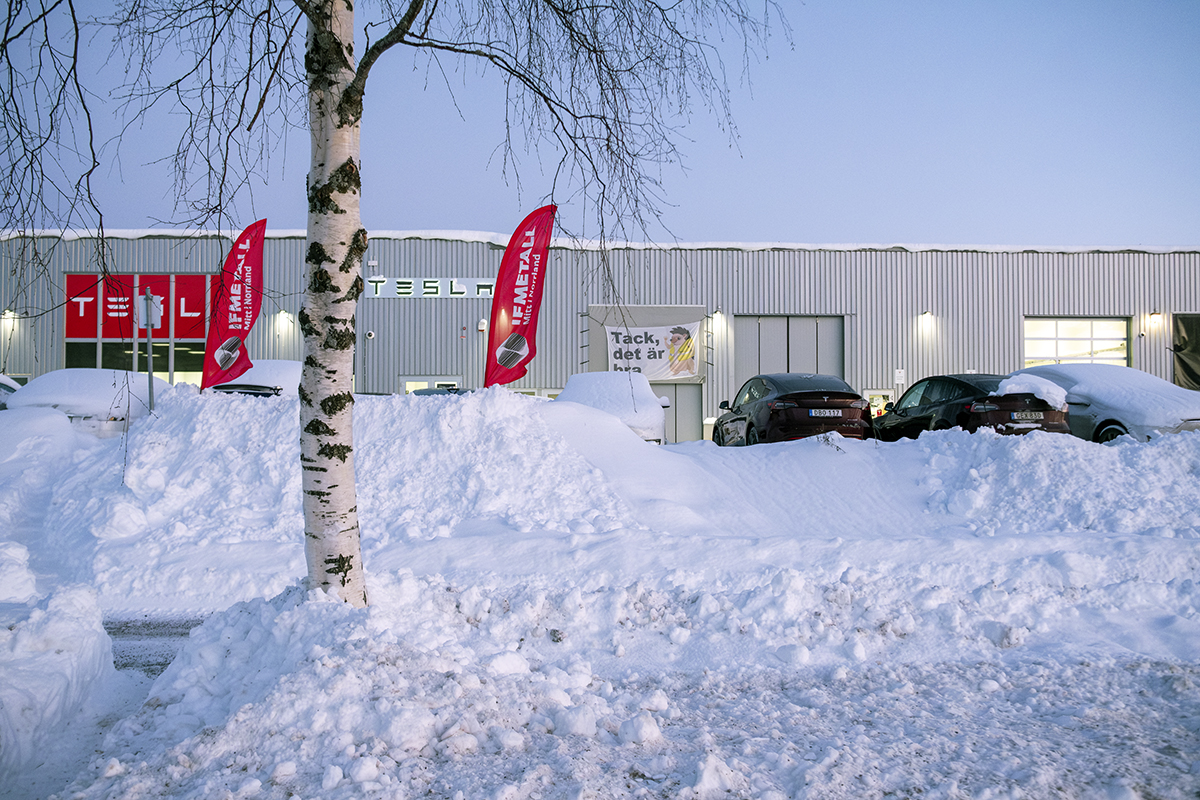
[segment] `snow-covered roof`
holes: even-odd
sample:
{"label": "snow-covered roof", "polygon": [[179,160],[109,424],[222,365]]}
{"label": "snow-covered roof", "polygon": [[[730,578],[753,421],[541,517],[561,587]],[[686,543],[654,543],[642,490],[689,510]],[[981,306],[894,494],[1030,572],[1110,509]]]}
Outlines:
{"label": "snow-covered roof", "polygon": [[[906,252],[1056,253],[1142,253],[1155,254],[1200,252],[1200,245],[1158,246],[1141,245],[1119,246],[1092,246],[952,244],[922,243],[798,243],[778,241],[772,242],[644,242],[610,241],[605,244],[610,249],[770,251]],[[369,238],[377,240],[436,240],[491,244],[502,247],[507,245],[512,234],[467,230],[369,230]],[[234,238],[238,231],[151,228],[147,229],[109,229],[104,232],[106,237],[116,239],[166,238]],[[96,230],[35,230],[31,235],[57,237],[67,241],[96,237]],[[600,241],[555,237],[550,247],[566,249],[600,249]],[[266,231],[266,239],[306,238],[307,232],[303,229],[278,229]],[[18,231],[0,231],[0,240],[8,240],[31,234]]]}

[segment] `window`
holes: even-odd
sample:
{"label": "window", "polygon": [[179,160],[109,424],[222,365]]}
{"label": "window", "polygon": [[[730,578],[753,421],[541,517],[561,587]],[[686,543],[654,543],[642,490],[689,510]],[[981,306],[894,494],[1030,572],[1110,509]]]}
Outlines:
{"label": "window", "polygon": [[1128,366],[1129,341],[1129,326],[1127,318],[1026,318],[1024,324],[1025,366],[1059,363],[1104,363]]}
{"label": "window", "polygon": [[[152,325],[154,368],[155,375],[167,381],[201,383],[207,324],[206,309],[213,290],[209,276],[202,274],[162,274],[124,275],[68,274],[66,278],[65,366],[144,371],[149,368],[145,324]],[[148,291],[158,313],[148,314],[145,296]]]}
{"label": "window", "polygon": [[737,397],[735,403],[735,407],[742,407],[748,403],[765,396],[767,392],[767,388],[764,382],[760,379],[755,378],[747,382]]}
{"label": "window", "polygon": [[905,393],[895,407],[897,411],[913,408],[922,403],[922,399],[931,381],[923,381],[916,384]]}

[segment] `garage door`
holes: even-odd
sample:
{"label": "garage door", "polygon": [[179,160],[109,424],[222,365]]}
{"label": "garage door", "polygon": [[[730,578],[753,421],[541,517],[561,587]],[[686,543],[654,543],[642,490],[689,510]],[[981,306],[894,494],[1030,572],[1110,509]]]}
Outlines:
{"label": "garage door", "polygon": [[734,317],[735,382],[738,387],[755,374],[783,372],[819,373],[844,377],[845,370],[843,317],[837,316],[760,316],[738,315]]}

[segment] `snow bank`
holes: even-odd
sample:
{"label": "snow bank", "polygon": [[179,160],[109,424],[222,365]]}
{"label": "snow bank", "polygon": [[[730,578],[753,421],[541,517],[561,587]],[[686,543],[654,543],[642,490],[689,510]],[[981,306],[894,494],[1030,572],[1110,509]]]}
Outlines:
{"label": "snow bank", "polygon": [[[1200,435],[1180,434],[1140,447],[1104,447],[1067,437],[951,433],[894,443],[827,438],[730,450],[702,442],[650,448],[611,415],[568,402],[548,402],[494,388],[462,395],[359,398],[356,404],[356,452],[363,545],[368,569],[381,573],[407,567],[422,574],[531,576],[586,571],[622,580],[679,569],[698,576],[750,575],[792,563],[836,577],[850,564],[893,563],[899,571],[943,556],[972,579],[1031,574],[1029,566],[1065,549],[1097,564],[1093,573],[1115,581],[1128,574],[1186,577],[1192,565],[1190,540],[1200,535]],[[273,597],[304,573],[296,399],[201,395],[192,387],[178,387],[162,397],[159,414],[138,422],[123,442],[111,441],[77,453],[75,464],[55,482],[38,547],[64,571],[64,579],[94,584],[109,615],[127,616],[148,612],[195,617],[247,599]],[[1146,551],[1149,563],[1112,555],[1111,537],[1128,537],[1123,547]],[[1062,584],[1061,569],[1047,566],[1048,580]],[[974,542],[971,557],[962,557],[964,542]]]}
{"label": "snow bank", "polygon": [[38,757],[39,751],[58,730],[75,715],[98,681],[113,671],[110,639],[103,629],[95,590],[85,586],[70,586],[57,591],[25,617],[14,623],[0,627],[0,784],[8,783],[6,775],[28,766]]}
{"label": "snow bank", "polygon": [[[142,703],[117,724],[61,797],[501,797],[857,798],[866,796],[987,797],[1194,797],[1200,788],[1196,733],[1200,712],[1200,432],[1100,445],[1061,435],[936,432],[893,444],[826,437],[746,448],[717,448],[708,441],[649,447],[613,415],[571,402],[547,402],[497,389],[455,395],[359,398],[355,410],[359,507],[372,607],[360,611],[297,588],[303,569],[296,398],[217,395],[176,386],[119,441],[79,437],[51,410],[0,411],[0,537],[8,571],[91,585],[109,618],[208,616]],[[5,679],[64,731],[66,699],[94,675],[96,599],[62,588],[37,608],[94,642],[67,664]],[[65,675],[61,695],[39,689],[55,668]]]}
{"label": "snow bank", "polygon": [[29,569],[29,554],[27,549],[19,543],[8,541],[0,541],[0,603],[26,603],[38,599],[35,577]]}
{"label": "snow bank", "polygon": [[1200,670],[1188,665],[1083,657],[1056,649],[1024,655],[1020,633],[1010,631],[950,662],[893,661],[886,650],[920,633],[920,618],[949,621],[959,612],[950,595],[916,597],[902,615],[840,628],[839,619],[871,614],[871,580],[855,575],[822,587],[786,569],[755,590],[692,591],[659,578],[617,587],[589,579],[552,587],[464,585],[405,572],[374,578],[375,605],[363,611],[294,588],[275,598],[242,603],[206,621],[155,684],[141,710],[115,727],[97,756],[64,795],[81,800],[138,796],[161,790],[175,797],[504,797],[851,798],[894,795],[1001,797],[1118,796],[1136,786],[1148,796],[1182,799],[1200,787],[1190,759],[1195,734],[1177,723],[1200,713]]}

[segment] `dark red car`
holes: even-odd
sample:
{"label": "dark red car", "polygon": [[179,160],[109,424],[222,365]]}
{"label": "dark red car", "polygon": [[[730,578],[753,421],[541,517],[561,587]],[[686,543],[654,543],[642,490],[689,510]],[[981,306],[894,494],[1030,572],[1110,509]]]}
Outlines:
{"label": "dark red car", "polygon": [[925,378],[908,389],[895,404],[887,404],[885,413],[874,421],[877,438],[887,441],[895,441],[901,438],[916,438],[922,431],[958,428],[973,432],[983,427],[990,427],[1002,434],[1021,434],[1036,430],[1063,433],[1069,432],[1066,407],[1055,408],[1039,397],[1026,393],[995,395],[1006,376],[990,374],[957,374]]}
{"label": "dark red car", "polygon": [[821,374],[786,373],[758,375],[748,380],[738,393],[732,406],[728,401],[722,401],[719,407],[725,411],[715,422],[712,441],[721,446],[748,445],[798,439],[824,433],[835,432],[849,438],[869,438],[872,428],[869,403],[840,378]]}

